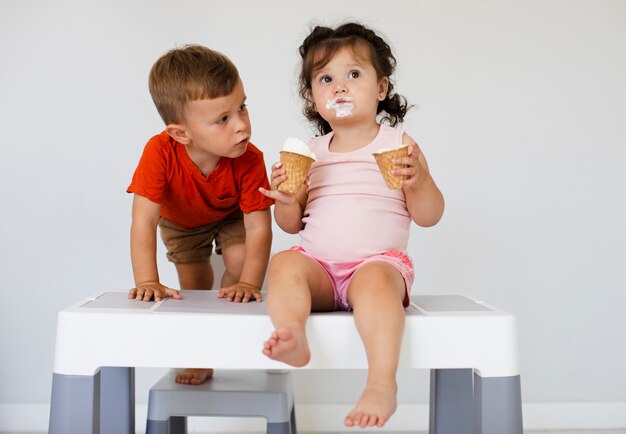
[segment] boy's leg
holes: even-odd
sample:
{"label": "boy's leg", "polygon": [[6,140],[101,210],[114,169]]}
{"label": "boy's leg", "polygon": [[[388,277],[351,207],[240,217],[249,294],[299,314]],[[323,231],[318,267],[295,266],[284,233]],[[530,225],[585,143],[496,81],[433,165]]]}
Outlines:
{"label": "boy's leg", "polygon": [[268,313],[276,329],[264,344],[263,353],[272,359],[282,361],[293,366],[305,366],[311,357],[305,332],[306,323],[311,311],[328,311],[333,310],[335,305],[333,290],[330,280],[321,265],[311,258],[299,252],[290,250],[278,253],[272,259],[269,266],[267,299],[268,305]]}
{"label": "boy's leg", "polygon": [[199,261],[187,263],[176,263],[175,265],[179,279],[180,289],[187,290],[211,290],[214,282],[214,276],[209,257]]}
{"label": "boy's leg", "polygon": [[218,289],[233,285],[240,281],[241,276],[246,257],[246,247],[245,249],[246,234],[242,210],[237,210],[225,218],[218,226],[215,238],[215,252],[221,255],[224,263],[224,273],[221,278],[220,285]]}
{"label": "boy's leg", "polygon": [[355,273],[348,287],[348,300],[353,309],[355,323],[364,345],[368,361],[368,374],[366,387],[353,410],[349,413],[344,422],[348,426],[382,426],[396,409],[397,401],[396,397],[397,391],[396,375],[405,321],[403,302],[405,295],[405,282],[400,272],[390,264],[383,262],[370,262],[360,267]]}
{"label": "boy's leg", "polygon": [[[210,260],[211,253],[219,222],[189,229],[184,228],[169,220],[161,217],[159,224],[162,239],[168,251],[168,259],[175,264],[179,280],[180,290],[211,290],[214,282],[214,275]],[[176,382],[184,384],[201,384],[213,375],[212,369],[185,369],[176,376]]]}
{"label": "boy's leg", "polygon": [[236,284],[240,281],[242,271],[246,255],[246,250],[245,243],[240,243],[231,245],[222,248],[222,257],[224,264],[224,272],[221,281],[221,288]]}
{"label": "boy's leg", "polygon": [[[187,290],[211,290],[212,288],[214,279],[213,272],[210,262],[210,257],[203,260],[189,263],[176,263],[175,265],[179,279],[180,289]],[[188,368],[178,373],[175,380],[177,383],[197,385],[201,384],[213,375],[213,369]]]}

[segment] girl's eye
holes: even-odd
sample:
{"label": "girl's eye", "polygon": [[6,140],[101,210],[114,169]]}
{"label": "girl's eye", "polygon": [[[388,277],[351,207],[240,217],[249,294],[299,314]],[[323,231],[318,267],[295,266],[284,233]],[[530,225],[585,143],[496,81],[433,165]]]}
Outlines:
{"label": "girl's eye", "polygon": [[360,75],[359,71],[353,70],[354,71],[350,71],[348,75],[349,78],[358,78]]}
{"label": "girl's eye", "polygon": [[331,82],[332,80],[330,76],[325,75],[320,78],[320,83],[325,84],[327,84]]}

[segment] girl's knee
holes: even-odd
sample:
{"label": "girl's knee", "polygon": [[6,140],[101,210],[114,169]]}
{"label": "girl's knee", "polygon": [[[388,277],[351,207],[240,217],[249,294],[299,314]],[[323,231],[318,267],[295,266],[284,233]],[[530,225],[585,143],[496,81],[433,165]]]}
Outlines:
{"label": "girl's knee", "polygon": [[286,250],[275,254],[271,259],[269,265],[269,271],[272,272],[272,270],[277,271],[281,271],[288,267],[292,267],[300,258],[301,254],[295,251],[291,250]]}
{"label": "girl's knee", "polygon": [[394,297],[400,295],[404,298],[405,286],[405,281],[401,274],[396,268],[389,264],[382,262],[372,262],[364,265],[356,271],[352,279],[348,288],[348,292],[353,296],[363,296],[367,295],[379,298],[387,296]]}

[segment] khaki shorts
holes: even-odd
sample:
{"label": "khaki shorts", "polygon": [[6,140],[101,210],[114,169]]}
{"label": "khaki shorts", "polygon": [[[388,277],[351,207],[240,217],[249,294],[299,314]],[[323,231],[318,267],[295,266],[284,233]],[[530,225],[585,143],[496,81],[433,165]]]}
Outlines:
{"label": "khaki shorts", "polygon": [[191,229],[186,229],[165,218],[161,217],[159,221],[160,233],[167,250],[167,257],[170,262],[177,263],[191,263],[206,259],[212,254],[214,241],[216,253],[221,255],[223,249],[232,245],[245,243],[245,229],[243,221],[243,214],[241,210],[237,210],[222,220],[217,222]]}

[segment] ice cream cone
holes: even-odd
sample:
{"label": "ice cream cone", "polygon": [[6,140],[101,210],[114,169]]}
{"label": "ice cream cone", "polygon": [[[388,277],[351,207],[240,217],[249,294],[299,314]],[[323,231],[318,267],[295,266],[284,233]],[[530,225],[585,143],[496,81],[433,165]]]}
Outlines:
{"label": "ice cream cone", "polygon": [[301,187],[308,174],[308,172],[314,160],[307,156],[293,152],[281,151],[280,154],[280,161],[286,171],[287,179],[278,186],[278,190],[282,192],[293,194],[297,193]]}
{"label": "ice cream cone", "polygon": [[406,175],[400,175],[396,176],[391,173],[393,169],[408,167],[405,165],[396,165],[391,162],[394,159],[408,156],[409,146],[407,145],[399,148],[392,149],[373,154],[386,184],[389,189],[397,189],[401,187],[401,181],[410,178]]}

